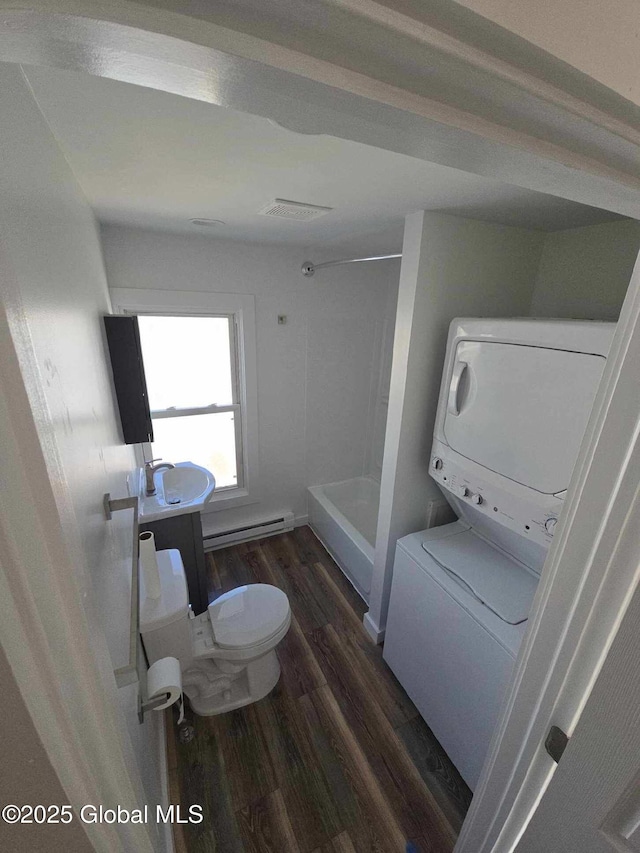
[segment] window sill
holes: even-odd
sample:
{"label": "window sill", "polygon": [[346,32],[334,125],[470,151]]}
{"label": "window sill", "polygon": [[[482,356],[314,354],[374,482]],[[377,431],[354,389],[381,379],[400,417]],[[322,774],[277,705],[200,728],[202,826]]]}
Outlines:
{"label": "window sill", "polygon": [[258,503],[257,499],[251,496],[246,488],[239,488],[213,494],[210,500],[202,507],[201,514],[208,515],[220,511],[229,509],[235,507]]}

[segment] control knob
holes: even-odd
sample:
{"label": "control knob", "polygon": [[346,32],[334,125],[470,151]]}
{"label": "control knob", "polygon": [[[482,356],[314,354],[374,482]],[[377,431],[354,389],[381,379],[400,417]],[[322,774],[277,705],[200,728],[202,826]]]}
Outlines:
{"label": "control knob", "polygon": [[443,461],[442,459],[438,457],[434,457],[432,460],[432,468],[436,470],[438,470],[442,469],[443,465]]}
{"label": "control knob", "polygon": [[470,494],[468,487],[464,486],[460,486],[459,489],[459,494],[463,497],[468,497]]}
{"label": "control knob", "polygon": [[472,504],[479,505],[483,504],[484,500],[481,494],[473,494],[471,497]]}
{"label": "control knob", "polygon": [[544,527],[549,534],[553,535],[555,527],[557,523],[557,518],[553,517],[548,517],[544,523]]}

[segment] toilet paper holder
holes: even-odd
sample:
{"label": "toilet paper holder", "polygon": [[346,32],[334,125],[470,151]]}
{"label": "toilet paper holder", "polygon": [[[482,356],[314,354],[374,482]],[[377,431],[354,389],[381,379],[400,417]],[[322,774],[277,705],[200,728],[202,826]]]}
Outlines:
{"label": "toilet paper holder", "polygon": [[156,696],[143,702],[141,694],[138,697],[138,719],[140,724],[143,724],[144,720],[144,714],[150,711],[154,710],[168,701],[170,694],[167,692]]}

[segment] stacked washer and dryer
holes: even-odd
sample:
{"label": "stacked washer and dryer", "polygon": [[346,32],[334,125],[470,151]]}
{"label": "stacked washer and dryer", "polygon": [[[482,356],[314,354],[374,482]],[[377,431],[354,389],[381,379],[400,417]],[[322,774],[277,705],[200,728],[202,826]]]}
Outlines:
{"label": "stacked washer and dryer", "polygon": [[406,536],[398,541],[383,655],[471,789],[477,783],[505,691],[523,637],[542,566],[551,543],[615,329],[615,323],[554,320],[455,319],[451,324],[430,462],[431,473],[459,518],[457,522]]}

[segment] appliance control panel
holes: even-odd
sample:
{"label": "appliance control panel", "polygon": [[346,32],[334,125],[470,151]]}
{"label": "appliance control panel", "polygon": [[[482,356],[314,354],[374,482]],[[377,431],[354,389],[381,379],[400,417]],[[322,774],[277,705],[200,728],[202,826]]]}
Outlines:
{"label": "appliance control panel", "polygon": [[452,451],[447,445],[434,440],[430,463],[430,474],[440,487],[450,492],[460,503],[469,502],[475,510],[485,513],[497,523],[547,548],[551,543],[564,501],[555,495],[546,495],[494,473]]}

